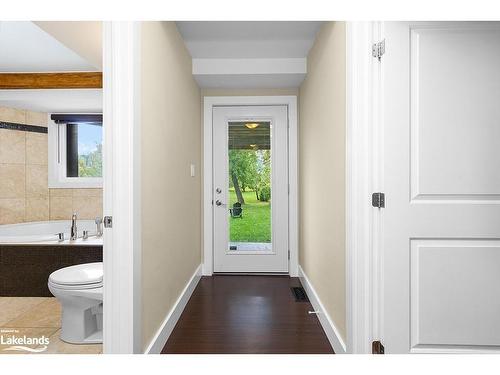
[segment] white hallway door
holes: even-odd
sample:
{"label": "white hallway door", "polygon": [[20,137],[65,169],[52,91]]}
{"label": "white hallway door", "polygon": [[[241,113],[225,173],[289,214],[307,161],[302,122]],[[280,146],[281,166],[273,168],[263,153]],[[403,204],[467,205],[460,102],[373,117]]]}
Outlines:
{"label": "white hallway door", "polygon": [[[288,145],[287,134],[288,122],[286,106],[230,106],[213,108],[213,206],[214,250],[214,272],[255,272],[288,273]],[[245,202],[238,207],[237,190],[241,191]],[[270,191],[270,199],[266,200],[266,196]],[[256,192],[254,186],[259,186]]]}
{"label": "white hallway door", "polygon": [[475,351],[500,350],[500,23],[410,23],[388,22],[385,26],[386,52],[382,59],[384,82],[384,188],[387,207],[381,210],[384,231],[383,240],[382,276],[383,284],[382,339],[387,353]]}

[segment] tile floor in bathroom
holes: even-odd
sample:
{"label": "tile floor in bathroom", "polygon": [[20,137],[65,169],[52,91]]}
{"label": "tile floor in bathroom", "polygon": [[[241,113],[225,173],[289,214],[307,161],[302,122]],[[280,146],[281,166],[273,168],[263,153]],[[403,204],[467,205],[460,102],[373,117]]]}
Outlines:
{"label": "tile floor in bathroom", "polygon": [[[88,345],[74,345],[66,343],[59,338],[61,325],[61,307],[56,298],[50,297],[0,297],[0,336],[3,336],[4,341],[13,334],[17,337],[21,337],[25,335],[28,337],[39,337],[44,336],[49,338],[49,343],[46,350],[39,352],[45,354],[102,354],[102,345],[98,344]],[[11,345],[0,342],[0,354],[14,354],[29,353],[25,351],[4,350]],[[40,349],[44,345],[26,345],[35,349]]]}

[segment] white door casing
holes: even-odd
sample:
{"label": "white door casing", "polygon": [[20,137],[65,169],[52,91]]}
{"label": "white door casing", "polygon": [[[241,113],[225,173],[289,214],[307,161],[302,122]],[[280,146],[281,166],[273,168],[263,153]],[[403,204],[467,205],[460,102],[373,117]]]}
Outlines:
{"label": "white door casing", "polygon": [[103,137],[103,177],[104,215],[113,217],[112,228],[105,228],[103,240],[104,294],[103,340],[105,354],[119,354],[142,353],[141,278],[140,151],[140,46],[141,22],[127,22],[103,22],[103,29],[103,114],[104,118]]}
{"label": "white door casing", "polygon": [[384,104],[383,178],[387,204],[381,212],[383,233],[382,278],[383,283],[382,330],[386,353],[500,351],[500,68],[500,23],[462,23],[438,22],[416,23],[388,22],[384,26],[386,52],[382,59]]}
{"label": "white door casing", "polygon": [[[263,272],[288,273],[288,134],[287,106],[233,106],[229,107],[213,107],[213,183],[214,263],[214,272]],[[230,121],[269,121],[271,125],[271,211],[272,251],[229,250],[229,220],[241,220],[229,218],[229,210],[228,183],[229,179],[228,166],[228,127]],[[243,216],[245,220],[245,209],[243,205]]]}

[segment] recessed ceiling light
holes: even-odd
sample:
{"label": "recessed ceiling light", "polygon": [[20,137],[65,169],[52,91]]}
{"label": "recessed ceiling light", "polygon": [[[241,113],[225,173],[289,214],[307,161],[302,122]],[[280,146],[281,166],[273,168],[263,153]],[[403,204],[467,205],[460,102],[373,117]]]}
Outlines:
{"label": "recessed ceiling light", "polygon": [[245,126],[249,129],[254,129],[258,127],[260,125],[257,123],[246,123]]}

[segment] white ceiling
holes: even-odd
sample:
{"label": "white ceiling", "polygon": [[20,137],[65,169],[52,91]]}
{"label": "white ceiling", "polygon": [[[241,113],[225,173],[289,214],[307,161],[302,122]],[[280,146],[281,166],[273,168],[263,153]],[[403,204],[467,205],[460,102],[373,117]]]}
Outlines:
{"label": "white ceiling", "polygon": [[[203,88],[288,88],[299,87],[306,74],[306,69],[298,66],[306,66],[306,58],[310,49],[314,43],[315,37],[323,22],[296,21],[190,21],[188,22],[177,22],[177,27],[193,60],[193,75],[199,86]],[[294,63],[301,60],[299,65]],[[293,65],[297,69],[290,69]]]}
{"label": "white ceiling", "polygon": [[193,59],[194,58],[295,58],[306,57],[314,41],[316,34],[323,22],[300,21],[190,21],[188,22],[177,22],[178,28]]}
{"label": "white ceiling", "polygon": [[0,90],[0,106],[17,108],[50,113],[102,113],[102,90],[98,89],[48,89],[46,90]]}
{"label": "white ceiling", "polygon": [[98,69],[86,60],[52,36],[33,23],[28,21],[0,21],[0,72],[52,72],[75,71],[96,71]]}
{"label": "white ceiling", "polygon": [[[100,23],[92,22],[76,22],[72,23],[50,22],[43,23],[43,27],[49,30],[54,29],[54,34],[58,35],[59,39],[50,34],[32,22],[26,21],[19,22],[7,21],[0,21],[0,72],[53,72],[76,71],[100,71]],[[43,112],[74,113],[102,113],[102,89],[78,89],[56,90],[49,90],[0,90],[0,106],[4,106]],[[80,30],[78,38],[68,32],[64,33],[64,29]],[[74,51],[84,51],[81,55]],[[65,40],[65,45],[58,39]],[[91,45],[82,46],[86,43]]]}
{"label": "white ceiling", "polygon": [[35,24],[58,40],[66,46],[71,49],[100,71],[102,68],[102,39],[103,29],[101,21],[36,21]]}

